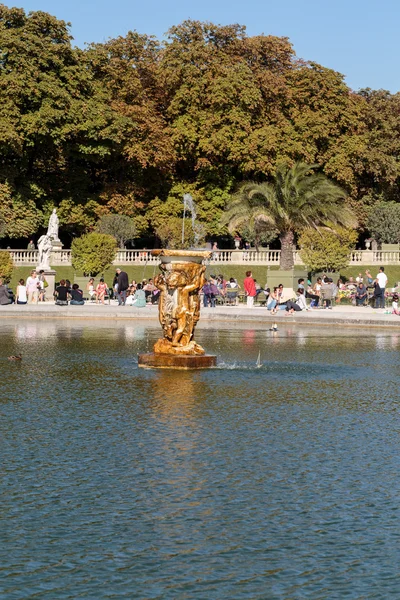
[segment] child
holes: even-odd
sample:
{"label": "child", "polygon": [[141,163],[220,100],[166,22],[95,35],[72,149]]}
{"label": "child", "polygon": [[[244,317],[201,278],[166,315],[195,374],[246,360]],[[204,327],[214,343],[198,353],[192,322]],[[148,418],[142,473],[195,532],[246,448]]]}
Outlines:
{"label": "child", "polygon": [[400,315],[400,311],[398,307],[398,302],[399,298],[397,294],[393,294],[392,299],[392,314]]}

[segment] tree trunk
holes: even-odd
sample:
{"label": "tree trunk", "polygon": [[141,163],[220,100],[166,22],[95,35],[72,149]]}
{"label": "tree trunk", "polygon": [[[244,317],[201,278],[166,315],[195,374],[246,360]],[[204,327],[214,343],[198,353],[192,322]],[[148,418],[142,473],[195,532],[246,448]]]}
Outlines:
{"label": "tree trunk", "polygon": [[293,256],[294,248],[294,235],[293,231],[289,231],[282,233],[279,237],[281,244],[280,267],[283,270],[289,270],[293,269],[294,265],[294,260]]}

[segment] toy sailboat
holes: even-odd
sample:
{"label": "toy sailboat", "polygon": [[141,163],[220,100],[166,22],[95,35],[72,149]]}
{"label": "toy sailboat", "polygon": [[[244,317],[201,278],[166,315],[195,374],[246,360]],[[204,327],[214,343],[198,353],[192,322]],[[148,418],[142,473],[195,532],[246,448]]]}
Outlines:
{"label": "toy sailboat", "polygon": [[257,357],[256,367],[259,368],[262,366],[261,359],[261,355],[259,350],[258,359]]}

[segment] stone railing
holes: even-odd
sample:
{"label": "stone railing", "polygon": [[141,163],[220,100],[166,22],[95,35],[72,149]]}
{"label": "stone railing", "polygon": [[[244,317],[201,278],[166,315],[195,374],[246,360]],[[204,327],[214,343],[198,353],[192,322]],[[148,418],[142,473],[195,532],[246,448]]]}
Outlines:
{"label": "stone railing", "polygon": [[[281,250],[252,250],[220,250],[214,251],[209,261],[209,265],[224,265],[228,264],[237,265],[272,266],[279,266]],[[351,252],[349,259],[349,266],[378,265],[400,265],[400,252],[389,251],[356,250]],[[113,265],[135,265],[158,264],[159,258],[151,255],[151,250],[145,249],[141,250],[118,250]],[[13,259],[15,266],[36,266],[38,262],[38,250],[9,250]],[[54,250],[51,255],[50,262],[51,266],[71,266],[71,250]],[[294,265],[303,265],[299,251],[294,251]]]}

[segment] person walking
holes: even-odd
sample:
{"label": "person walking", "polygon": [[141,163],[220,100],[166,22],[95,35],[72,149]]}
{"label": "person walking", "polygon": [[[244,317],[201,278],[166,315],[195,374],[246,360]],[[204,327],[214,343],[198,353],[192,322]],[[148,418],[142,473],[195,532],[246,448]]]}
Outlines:
{"label": "person walking", "polygon": [[117,277],[117,283],[118,289],[117,287],[118,305],[125,305],[126,299],[127,290],[129,286],[129,282],[127,273],[123,271],[119,268],[116,269]]}
{"label": "person walking", "polygon": [[252,276],[252,272],[247,270],[246,274],[246,278],[244,280],[244,289],[246,296],[247,307],[249,308],[254,306],[254,299],[256,296],[257,292],[255,282]]}
{"label": "person walking", "polygon": [[384,267],[380,267],[379,272],[377,275],[376,279],[378,283],[378,288],[376,289],[375,296],[376,300],[375,304],[375,308],[385,308],[385,290],[387,283],[388,279],[384,271]]}

